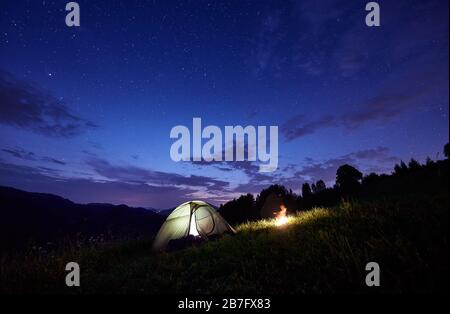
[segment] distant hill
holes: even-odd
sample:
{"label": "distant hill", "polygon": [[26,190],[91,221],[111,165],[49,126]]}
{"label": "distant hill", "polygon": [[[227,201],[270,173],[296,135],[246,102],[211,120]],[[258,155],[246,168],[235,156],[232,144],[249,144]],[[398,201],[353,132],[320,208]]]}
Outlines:
{"label": "distant hill", "polygon": [[170,208],[172,209],[167,209],[157,210],[156,212],[160,215],[164,217],[166,217],[170,215],[171,213],[175,208]]}
{"label": "distant hill", "polygon": [[100,204],[78,204],[58,196],[50,194],[25,192],[14,188],[0,186],[0,250],[19,247],[27,244],[31,241],[34,243],[59,242],[64,239],[77,237],[84,238],[102,235],[107,238],[149,236],[156,233],[164,220],[163,216],[143,208],[135,208],[124,205]]}

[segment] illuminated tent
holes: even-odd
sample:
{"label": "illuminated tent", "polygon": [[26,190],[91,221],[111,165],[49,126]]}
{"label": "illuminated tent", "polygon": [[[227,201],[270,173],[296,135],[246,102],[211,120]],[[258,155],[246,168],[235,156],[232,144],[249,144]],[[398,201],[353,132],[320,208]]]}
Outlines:
{"label": "illuminated tent", "polygon": [[281,208],[281,206],[285,206],[284,202],[283,202],[282,198],[273,192],[267,196],[267,197],[262,208],[260,213],[262,218],[268,219],[275,218],[277,212],[279,212]]}
{"label": "illuminated tent", "polygon": [[171,240],[176,240],[189,237],[197,237],[205,239],[212,236],[222,234],[228,232],[235,233],[234,229],[230,226],[220,214],[209,204],[201,201],[192,201],[181,204],[173,210],[161,227],[156,237],[152,248],[157,251],[165,249]]}

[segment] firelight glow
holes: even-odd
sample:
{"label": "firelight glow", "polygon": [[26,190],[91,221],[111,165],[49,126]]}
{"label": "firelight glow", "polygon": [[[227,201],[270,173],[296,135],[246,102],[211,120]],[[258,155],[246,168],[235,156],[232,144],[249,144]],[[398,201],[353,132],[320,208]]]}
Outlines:
{"label": "firelight glow", "polygon": [[287,216],[282,216],[284,217],[281,217],[277,219],[276,218],[275,225],[277,226],[281,226],[287,223],[288,221],[288,220]]}
{"label": "firelight glow", "polygon": [[275,223],[276,226],[280,226],[285,224],[288,222],[287,213],[287,209],[284,205],[280,205],[280,209],[279,211],[275,213],[276,218]]}

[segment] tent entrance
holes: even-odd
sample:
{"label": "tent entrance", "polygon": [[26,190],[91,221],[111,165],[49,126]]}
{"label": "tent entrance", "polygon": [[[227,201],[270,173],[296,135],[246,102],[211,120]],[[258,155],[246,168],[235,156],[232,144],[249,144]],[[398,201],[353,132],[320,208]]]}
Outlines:
{"label": "tent entrance", "polygon": [[190,220],[190,224],[189,235],[195,236],[199,236],[199,233],[198,233],[196,221],[195,214],[196,213],[192,212]]}

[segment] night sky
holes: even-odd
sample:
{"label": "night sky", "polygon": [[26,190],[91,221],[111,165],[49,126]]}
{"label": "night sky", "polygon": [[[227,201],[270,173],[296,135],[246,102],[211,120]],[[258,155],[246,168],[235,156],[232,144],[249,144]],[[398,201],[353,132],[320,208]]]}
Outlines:
{"label": "night sky", "polygon": [[[245,193],[256,193],[273,183],[281,183],[298,193],[302,183],[324,179],[329,186],[333,184],[337,167],[346,163],[356,166],[363,172],[390,173],[395,163],[413,157],[422,162],[428,156],[434,159],[443,158],[443,145],[448,142],[449,125],[448,54],[448,1],[378,1],[381,8],[381,26],[368,28],[365,23],[367,1],[290,1],[286,0],[270,1],[167,1],[78,1],[81,9],[81,27],[65,26],[65,1],[44,1],[2,0],[0,6],[0,184],[30,191],[52,193],[83,203],[102,202],[159,208],[169,208],[189,199],[202,199],[217,205]],[[170,158],[170,129],[176,125],[192,126],[192,117],[201,117],[204,125],[279,125],[279,167],[274,173],[258,173],[257,162],[175,163]]]}

